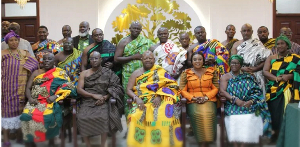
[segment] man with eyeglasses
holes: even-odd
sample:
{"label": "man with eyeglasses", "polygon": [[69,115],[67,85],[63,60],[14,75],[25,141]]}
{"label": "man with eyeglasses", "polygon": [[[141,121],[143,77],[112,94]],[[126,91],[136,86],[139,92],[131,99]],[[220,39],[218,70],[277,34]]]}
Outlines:
{"label": "man with eyeglasses", "polygon": [[[34,54],[31,46],[29,42],[26,40],[22,38],[20,38],[19,43],[18,49],[20,49],[27,50],[33,57],[34,55]],[[10,23],[8,27],[8,31],[13,31],[17,34],[20,35],[20,25],[18,23],[14,22]],[[9,48],[7,43],[4,40],[1,44],[1,49],[3,50]]]}
{"label": "man with eyeglasses", "polygon": [[73,40],[71,37],[68,37],[63,39],[63,51],[55,55],[55,65],[60,68],[64,69],[72,82],[75,85],[73,86],[77,86],[77,84],[79,77],[81,62],[81,55],[82,55],[81,51],[80,51],[75,48],[74,49]]}
{"label": "man with eyeglasses", "polygon": [[95,42],[94,41],[89,33],[90,29],[89,23],[85,21],[84,21],[80,23],[79,28],[79,35],[74,37],[73,38],[74,47],[79,50],[83,52],[84,49],[91,44]]}
{"label": "man with eyeglasses", "polygon": [[[280,30],[280,35],[284,35],[287,36],[291,43],[291,47],[290,51],[289,49],[290,53],[294,53],[295,54],[300,55],[300,45],[292,41],[292,32],[290,28],[286,27],[282,27]],[[277,54],[277,49],[275,48],[272,50],[273,54]]]}
{"label": "man with eyeglasses", "polygon": [[115,73],[120,79],[121,75],[121,65],[119,64],[114,63],[114,58],[116,47],[111,43],[107,40],[104,40],[104,35],[102,30],[98,28],[95,28],[92,32],[92,38],[94,41],[95,42],[88,46],[87,46],[85,50],[83,52],[82,58],[82,62],[81,71],[83,71],[91,68],[90,61],[88,60],[92,52],[95,51],[99,52],[101,55],[102,61],[101,66],[108,68],[115,72]]}
{"label": "man with eyeglasses", "polygon": [[71,27],[68,25],[64,25],[62,28],[62,32],[63,38],[62,39],[58,41],[58,45],[59,43],[62,47],[63,45],[63,40],[68,37],[71,37],[72,31]]}

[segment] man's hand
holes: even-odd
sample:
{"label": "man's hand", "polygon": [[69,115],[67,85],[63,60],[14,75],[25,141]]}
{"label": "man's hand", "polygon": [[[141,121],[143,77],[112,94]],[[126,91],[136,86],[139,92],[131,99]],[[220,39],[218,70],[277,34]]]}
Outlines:
{"label": "man's hand", "polygon": [[161,97],[159,96],[157,97],[153,100],[153,107],[158,108],[160,106],[161,102]]}
{"label": "man's hand", "polygon": [[142,56],[140,53],[135,53],[137,54],[133,55],[135,60],[141,60]]}
{"label": "man's hand", "polygon": [[55,95],[53,95],[48,98],[47,99],[47,103],[51,104],[52,103],[56,100],[57,96]]}
{"label": "man's hand", "polygon": [[96,106],[99,106],[105,103],[104,99],[100,100],[97,100],[95,103]]}
{"label": "man's hand", "polygon": [[30,98],[29,97],[28,102],[32,105],[36,105],[38,102],[36,99]]}
{"label": "man's hand", "polygon": [[92,97],[97,100],[102,100],[103,98],[104,97],[100,94],[93,94],[93,96]]}
{"label": "man's hand", "polygon": [[105,67],[111,69],[113,68],[113,63],[111,62],[106,62],[104,66]]}
{"label": "man's hand", "polygon": [[145,108],[145,106],[143,100],[139,99],[141,98],[136,98],[136,100],[135,100],[137,105],[139,109],[143,111]]}

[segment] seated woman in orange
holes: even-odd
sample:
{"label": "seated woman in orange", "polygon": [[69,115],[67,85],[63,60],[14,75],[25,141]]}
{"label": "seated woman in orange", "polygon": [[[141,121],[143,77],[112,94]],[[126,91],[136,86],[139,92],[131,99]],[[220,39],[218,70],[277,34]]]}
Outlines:
{"label": "seated woman in orange", "polygon": [[216,103],[217,99],[216,96],[218,92],[218,88],[213,84],[214,71],[214,67],[205,68],[204,65],[205,64],[204,55],[200,52],[193,52],[191,60],[193,67],[184,71],[181,75],[180,87],[182,96],[186,98],[188,102],[187,108],[187,112],[191,119],[191,124],[197,141],[203,146],[208,146],[209,143],[214,141],[216,133]]}

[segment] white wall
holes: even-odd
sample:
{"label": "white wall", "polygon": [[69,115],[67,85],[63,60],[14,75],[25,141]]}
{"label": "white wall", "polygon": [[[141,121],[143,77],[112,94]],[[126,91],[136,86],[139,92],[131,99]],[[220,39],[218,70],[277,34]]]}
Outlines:
{"label": "white wall", "polygon": [[21,6],[16,3],[6,3],[5,6],[5,17],[12,17],[29,16],[36,16],[36,3],[34,2],[28,2],[25,6],[24,8],[20,8],[20,7]]}
{"label": "white wall", "polygon": [[300,0],[276,0],[276,7],[277,13],[300,13]]}
{"label": "white wall", "polygon": [[80,22],[84,21],[88,21],[90,25],[91,30],[98,26],[98,0],[44,0],[40,0],[40,25],[44,25],[48,27],[49,34],[48,38],[53,39],[57,41],[61,39],[63,37],[62,34],[62,26],[65,25],[70,25],[72,29],[72,37],[78,35]]}
{"label": "white wall", "polygon": [[[232,24],[236,26],[237,32],[235,37],[241,40],[240,28],[245,23],[250,23],[253,27],[254,33],[253,37],[257,38],[257,34],[256,32],[258,27],[263,25],[268,27],[270,31],[270,37],[272,37],[272,4],[267,0],[183,0],[187,3],[192,7],[197,14],[202,24],[206,28],[207,32],[208,38],[214,38],[222,41],[226,39],[225,29],[228,24]],[[40,3],[40,25],[46,25],[49,29],[49,38],[56,40],[62,39],[61,28],[63,25],[68,24],[72,27],[73,32],[72,36],[78,35],[78,27],[80,22],[84,20],[88,21],[90,24],[91,30],[97,27],[103,29],[107,23],[110,24],[113,22],[108,22],[108,18],[113,11],[123,0],[88,0],[90,1],[82,0],[42,0]],[[105,39],[111,40],[107,38],[108,34],[114,33],[112,29],[108,30],[104,30],[105,35]],[[176,0],[181,2],[182,0]]]}

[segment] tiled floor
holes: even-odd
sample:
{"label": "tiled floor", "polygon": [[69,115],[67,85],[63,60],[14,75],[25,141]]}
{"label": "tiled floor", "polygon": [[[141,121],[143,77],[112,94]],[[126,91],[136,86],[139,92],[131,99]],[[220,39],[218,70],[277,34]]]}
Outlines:
{"label": "tiled floor", "polygon": [[[123,131],[121,132],[117,132],[116,136],[117,140],[116,146],[119,147],[126,147],[126,139],[123,139],[124,134],[125,136],[126,128],[126,124],[124,114],[122,118]],[[187,147],[198,147],[197,143],[194,137],[187,137]],[[100,140],[100,136],[96,136],[91,138],[91,142],[93,146],[94,147],[99,147],[100,143],[101,144]],[[220,146],[219,141],[219,135],[220,129],[218,124],[217,133],[218,131],[217,141],[209,146],[212,147],[218,147]],[[85,144],[83,143],[82,142],[80,135],[77,136],[78,140],[78,147],[85,147]],[[37,147],[47,147],[48,142],[44,142],[42,143],[37,143]],[[14,140],[12,142],[11,140],[12,146],[13,147],[24,147],[24,145],[18,144],[16,144]],[[66,142],[65,147],[73,147],[73,145],[72,143],[68,143],[68,138],[66,138]],[[56,138],[55,142],[57,147],[60,147],[60,139]],[[106,146],[109,147],[111,146],[111,138],[108,138],[107,143],[106,141]],[[275,145],[265,145],[262,147],[275,147]]]}

